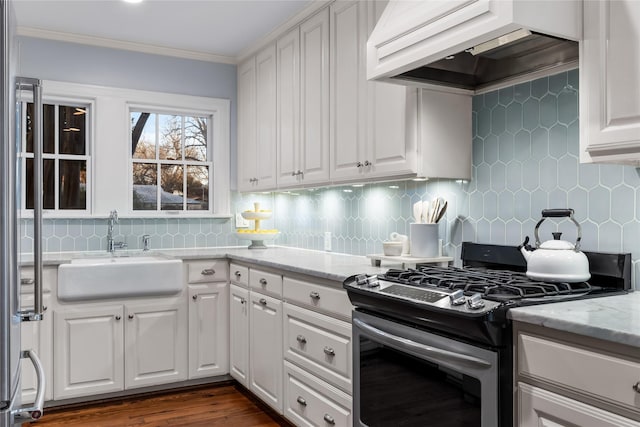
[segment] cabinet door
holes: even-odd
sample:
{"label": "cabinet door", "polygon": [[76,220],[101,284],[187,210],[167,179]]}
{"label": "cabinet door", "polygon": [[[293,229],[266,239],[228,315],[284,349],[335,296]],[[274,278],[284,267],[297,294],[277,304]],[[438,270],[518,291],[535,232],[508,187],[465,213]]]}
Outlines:
{"label": "cabinet door", "polygon": [[298,27],[286,34],[277,41],[276,49],[277,57],[277,123],[278,157],[278,186],[289,186],[296,183],[299,179],[298,171],[300,170],[299,155],[300,136],[299,132],[300,108],[300,52],[299,48],[300,36]]}
{"label": "cabinet door", "polygon": [[123,307],[119,305],[113,306],[96,306],[56,311],[54,315],[54,399],[59,400],[69,398],[123,390],[124,385],[123,332]]}
{"label": "cabinet door", "polygon": [[300,168],[302,181],[306,185],[329,181],[329,11],[327,7],[300,25],[300,70],[301,74],[300,97]]}
{"label": "cabinet door", "polygon": [[[640,161],[640,79],[640,38],[637,31],[640,26],[640,3],[635,0],[584,1],[584,32],[580,57],[580,99],[581,161],[608,161],[621,163],[632,161]],[[577,97],[577,93],[568,91],[559,95],[559,113],[561,113],[561,97]]]}
{"label": "cabinet door", "polygon": [[330,7],[330,35],[331,55],[330,102],[331,106],[330,125],[330,163],[332,180],[343,180],[364,176],[365,149],[364,144],[366,133],[366,95],[367,87],[364,50],[367,35],[366,2],[356,1],[343,1],[333,3]]}
{"label": "cabinet door", "polygon": [[280,413],[282,413],[283,361],[282,338],[282,301],[254,292],[250,292],[250,387],[251,391]]}
{"label": "cabinet door", "polygon": [[189,286],[189,379],[218,375],[228,374],[229,334],[228,286],[227,282],[202,285],[195,285]]}
{"label": "cabinet door", "polygon": [[[53,358],[52,337],[53,332],[52,329],[53,322],[50,311],[46,311],[41,321],[21,322],[21,346],[22,350],[34,350],[38,355],[42,363],[45,374],[46,387],[45,392],[45,401],[53,400],[53,381],[52,362]],[[26,361],[21,363],[21,378],[22,404],[34,403],[37,391],[37,382],[35,369],[31,363]],[[23,310],[33,307],[34,299],[32,295],[23,295],[21,298],[21,305]],[[43,300],[44,307],[49,307],[51,298],[50,295],[44,295]]]}
{"label": "cabinet door", "polygon": [[146,303],[127,305],[125,310],[126,324],[125,341],[126,345],[125,364],[125,385],[127,389],[137,387],[148,386],[186,380],[187,376],[187,323],[186,308],[181,300],[180,302],[159,304],[150,302]]}
{"label": "cabinet door", "polygon": [[[276,155],[276,48],[273,44],[256,54],[256,135],[254,148],[256,159],[254,174],[257,181],[253,186],[253,190],[276,189],[276,176],[277,170]],[[239,152],[239,157],[247,154]]]}
{"label": "cabinet door", "polygon": [[251,57],[246,61],[238,66],[238,110],[237,114],[238,128],[237,184],[240,191],[250,191],[254,184],[254,179],[256,178],[255,169],[257,162],[256,139],[256,66],[255,57]]}
{"label": "cabinet door", "polygon": [[249,290],[230,284],[230,375],[247,388],[249,387]]}
{"label": "cabinet door", "polygon": [[640,423],[568,398],[521,382],[518,385],[518,415],[519,419],[518,426],[523,427],[572,427],[576,426],[585,427],[640,427]]}

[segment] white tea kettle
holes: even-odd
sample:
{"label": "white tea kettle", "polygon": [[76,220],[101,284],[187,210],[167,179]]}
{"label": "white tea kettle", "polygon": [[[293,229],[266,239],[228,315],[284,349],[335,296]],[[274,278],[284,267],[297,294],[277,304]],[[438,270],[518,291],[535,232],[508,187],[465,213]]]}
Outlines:
{"label": "white tea kettle", "polygon": [[[524,242],[519,248],[527,263],[527,276],[534,280],[554,282],[570,282],[570,283],[587,281],[590,277],[589,264],[586,255],[579,250],[581,238],[581,228],[578,222],[573,217],[574,209],[547,209],[542,211],[542,217],[535,227],[535,250],[528,245],[529,238],[527,236]],[[543,221],[547,218],[562,218],[567,216],[578,228],[577,239],[575,244],[560,239],[562,233],[556,232],[552,233],[554,239],[540,243],[538,230]]]}

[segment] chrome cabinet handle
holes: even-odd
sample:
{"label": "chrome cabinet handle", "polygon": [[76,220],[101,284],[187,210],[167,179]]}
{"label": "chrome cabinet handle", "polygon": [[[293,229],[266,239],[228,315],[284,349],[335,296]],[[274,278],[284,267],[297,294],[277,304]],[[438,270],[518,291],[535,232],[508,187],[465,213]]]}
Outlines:
{"label": "chrome cabinet handle", "polygon": [[198,298],[198,295],[196,294],[197,295],[193,295],[192,298],[195,302]]}
{"label": "chrome cabinet handle", "polygon": [[133,319],[134,317],[134,315],[133,314],[129,314],[128,317],[129,319]]}
{"label": "chrome cabinet handle", "polygon": [[121,316],[119,315],[117,315],[114,317],[116,321],[117,321],[121,320]]}
{"label": "chrome cabinet handle", "polygon": [[33,285],[35,282],[36,281],[32,278],[21,278],[20,281],[21,285]]}
{"label": "chrome cabinet handle", "polygon": [[328,414],[324,414],[324,416],[323,418],[325,422],[331,425],[335,425],[335,421],[333,417]]}
{"label": "chrome cabinet handle", "polygon": [[317,291],[313,291],[309,293],[310,298],[317,300],[320,299],[320,295]]}
{"label": "chrome cabinet handle", "polygon": [[299,404],[306,407],[307,406],[307,402],[306,401],[302,396],[298,396],[296,400]]}
{"label": "chrome cabinet handle", "polygon": [[259,282],[262,286],[266,286],[267,284],[267,280],[263,278],[262,277],[259,281]]}
{"label": "chrome cabinet handle", "polygon": [[306,344],[307,340],[306,339],[303,335],[298,335],[296,338],[297,341],[301,344]]}
{"label": "chrome cabinet handle", "polygon": [[640,393],[640,381],[638,382],[632,386],[633,390],[637,392],[638,393]]}
{"label": "chrome cabinet handle", "polygon": [[267,303],[266,299],[262,298],[260,298],[259,303],[262,305],[266,306],[267,304]]}
{"label": "chrome cabinet handle", "polygon": [[215,274],[215,270],[213,269],[204,269],[201,271],[201,275],[208,276],[214,275]]}
{"label": "chrome cabinet handle", "polygon": [[335,350],[333,348],[329,347],[324,347],[323,352],[324,350],[324,353],[330,356],[335,356]]}

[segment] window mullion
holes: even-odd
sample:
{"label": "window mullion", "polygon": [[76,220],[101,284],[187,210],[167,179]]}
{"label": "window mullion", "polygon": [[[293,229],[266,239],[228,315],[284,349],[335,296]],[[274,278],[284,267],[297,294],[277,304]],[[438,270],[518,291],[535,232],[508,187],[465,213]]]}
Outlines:
{"label": "window mullion", "polygon": [[185,135],[186,131],[185,120],[184,114],[181,118],[181,156],[183,176],[183,211],[187,211],[187,189],[186,182],[187,174],[185,157],[186,155],[186,150]]}
{"label": "window mullion", "polygon": [[59,209],[60,189],[59,166],[60,161],[58,157],[60,151],[59,148],[59,137],[60,131],[59,127],[60,119],[60,105],[55,104],[54,109],[54,124],[53,128],[54,144],[53,163],[54,161],[54,186],[54,210],[58,211]]}

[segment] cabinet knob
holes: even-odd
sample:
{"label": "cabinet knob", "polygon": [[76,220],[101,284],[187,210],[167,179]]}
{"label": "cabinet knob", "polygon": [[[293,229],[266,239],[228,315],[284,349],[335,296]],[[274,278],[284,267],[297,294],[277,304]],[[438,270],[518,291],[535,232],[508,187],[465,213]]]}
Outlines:
{"label": "cabinet knob", "polygon": [[239,272],[241,271],[235,271],[234,275],[238,278],[239,278],[243,275]]}
{"label": "cabinet knob", "polygon": [[309,295],[312,299],[316,300],[320,299],[320,294],[316,291],[311,291]]}
{"label": "cabinet knob", "polygon": [[324,353],[330,356],[335,356],[335,350],[333,348],[329,347],[324,347],[323,352],[324,350]]}
{"label": "cabinet knob", "polygon": [[129,314],[128,317],[128,319],[133,319],[134,317],[134,315],[133,314]]}
{"label": "cabinet knob", "polygon": [[298,396],[296,400],[299,404],[303,406],[307,406],[307,402],[306,401],[303,397],[299,396]]}
{"label": "cabinet knob", "polygon": [[21,285],[33,285],[35,282],[34,278],[21,278],[20,281]]}
{"label": "cabinet knob", "polygon": [[241,304],[245,304],[246,300],[244,298],[240,298],[240,302]]}
{"label": "cabinet knob", "polygon": [[640,381],[635,384],[634,384],[632,388],[634,388],[632,389],[638,393],[640,393]]}
{"label": "cabinet knob", "polygon": [[121,320],[121,316],[120,315],[116,315],[115,317],[114,315],[115,320],[117,321]]}
{"label": "cabinet knob", "polygon": [[306,339],[303,335],[298,335],[296,338],[297,341],[301,344],[306,344],[307,340]]}
{"label": "cabinet knob", "polygon": [[356,163],[357,168],[361,168],[365,165],[361,162],[357,162],[357,165]]}
{"label": "cabinet knob", "polygon": [[263,278],[262,277],[259,281],[259,283],[263,286],[267,285],[267,280]]}
{"label": "cabinet knob", "polygon": [[46,312],[48,308],[47,306],[43,306],[43,312]]}
{"label": "cabinet knob", "polygon": [[215,274],[215,270],[213,269],[204,269],[201,271],[201,275],[210,276]]}
{"label": "cabinet knob", "polygon": [[370,166],[373,164],[367,160],[365,160],[364,165],[366,167]]}
{"label": "cabinet knob", "polygon": [[335,425],[335,421],[333,417],[328,414],[324,414],[324,416],[323,418],[325,422],[331,425]]}
{"label": "cabinet knob", "polygon": [[266,306],[267,304],[267,303],[266,299],[262,298],[260,298],[259,303],[262,305]]}
{"label": "cabinet knob", "polygon": [[291,173],[291,176],[294,177],[297,175],[297,171],[296,173],[295,171]]}
{"label": "cabinet knob", "polygon": [[198,298],[198,295],[196,294],[197,295],[193,295],[192,298],[195,302]]}

